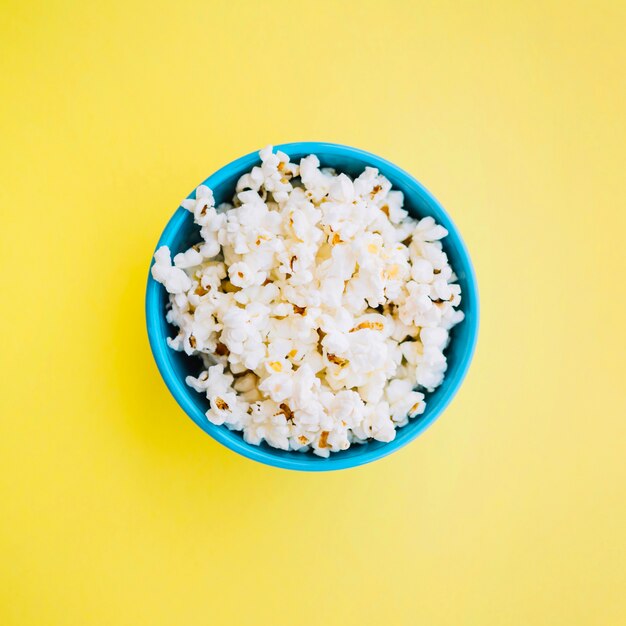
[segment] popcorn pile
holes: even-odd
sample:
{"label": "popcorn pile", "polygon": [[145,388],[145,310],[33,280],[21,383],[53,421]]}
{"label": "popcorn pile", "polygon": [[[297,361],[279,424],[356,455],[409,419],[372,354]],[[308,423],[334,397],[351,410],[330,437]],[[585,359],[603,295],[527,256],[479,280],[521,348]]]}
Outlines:
{"label": "popcorn pile", "polygon": [[323,167],[315,155],[304,157],[299,164],[290,162],[288,155],[269,146],[260,151],[261,164],[239,179],[233,203],[216,207],[211,189],[201,184],[194,199],[182,201],[199,226],[202,241],[172,259],[168,247],[158,248],[151,274],[171,294],[167,320],[180,330],[168,343],[171,348],[202,357],[205,368],[197,378],[189,376],[185,382],[211,401],[206,416],[212,423],[242,432],[246,442],[258,445],[264,440],[271,446],[286,450],[312,451],[323,457],[370,439],[386,442],[393,440],[397,429],[425,410],[424,394],[441,384],[446,368],[445,350],[451,328],[465,317],[459,309],[460,289],[440,242],[448,233],[429,216],[416,222],[403,208],[403,196],[375,169],[369,167],[356,179]]}

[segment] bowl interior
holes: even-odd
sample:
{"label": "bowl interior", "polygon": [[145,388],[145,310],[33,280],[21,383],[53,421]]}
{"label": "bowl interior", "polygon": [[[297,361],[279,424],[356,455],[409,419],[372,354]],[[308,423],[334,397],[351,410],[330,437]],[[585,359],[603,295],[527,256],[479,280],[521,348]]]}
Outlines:
{"label": "bowl interior", "polygon": [[[358,465],[380,458],[406,444],[421,432],[441,413],[460,385],[469,365],[475,345],[478,322],[478,306],[475,279],[469,256],[456,228],[445,211],[428,191],[407,173],[381,158],[356,149],[326,143],[295,143],[276,147],[288,153],[293,162],[311,153],[316,153],[324,167],[332,167],[357,177],[366,166],[377,167],[390,181],[395,189],[401,190],[405,196],[405,208],[415,217],[431,216],[450,232],[442,242],[462,290],[461,308],[465,314],[465,320],[452,329],[450,344],[446,350],[448,369],[443,382],[434,392],[426,395],[427,408],[423,414],[398,430],[395,440],[389,443],[373,442],[354,446],[325,460],[310,453],[287,452],[275,449],[264,443],[260,446],[253,446],[244,442],[241,433],[211,424],[204,416],[209,407],[208,400],[187,386],[184,379],[188,375],[197,376],[201,369],[200,360],[167,348],[166,337],[176,334],[165,320],[167,297],[165,289],[149,277],[146,304],[149,339],[161,374],[179,404],[200,427],[223,444],[244,455],[272,465],[293,469],[316,470],[339,469]],[[180,207],[168,224],[157,246],[168,245],[173,255],[200,241],[199,228],[194,224],[192,214]],[[226,166],[204,181],[213,191],[217,203],[231,201],[236,182],[241,175],[260,162],[256,153],[252,153]]]}

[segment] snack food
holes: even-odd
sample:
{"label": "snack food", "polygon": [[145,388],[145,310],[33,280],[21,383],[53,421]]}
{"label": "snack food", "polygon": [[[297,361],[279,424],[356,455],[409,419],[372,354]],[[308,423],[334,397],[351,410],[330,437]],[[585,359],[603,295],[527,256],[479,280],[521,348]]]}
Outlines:
{"label": "snack food", "polygon": [[182,201],[200,228],[201,242],[172,258],[166,246],[156,251],[152,274],[171,294],[167,318],[180,332],[168,341],[171,348],[202,357],[205,369],[186,382],[210,401],[208,420],[242,432],[245,441],[290,450],[310,450],[323,457],[369,439],[392,441],[397,429],[425,410],[424,392],[433,390],[444,378],[449,328],[461,321],[460,290],[440,241],[448,232],[428,216],[416,222],[402,207],[403,197],[376,169],[368,168],[354,180],[345,174],[321,168],[314,154],[292,164],[287,155],[267,147],[260,151],[261,163],[239,179],[232,204],[215,205],[210,188],[200,185],[194,199]]}

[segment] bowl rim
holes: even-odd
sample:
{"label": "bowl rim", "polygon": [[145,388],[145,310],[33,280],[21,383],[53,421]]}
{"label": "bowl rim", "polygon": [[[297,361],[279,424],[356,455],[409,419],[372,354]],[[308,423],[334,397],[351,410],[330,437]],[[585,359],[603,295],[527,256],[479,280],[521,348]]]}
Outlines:
{"label": "bowl rim", "polygon": [[[422,433],[440,416],[456,395],[466,376],[475,352],[478,335],[480,308],[476,275],[468,250],[455,224],[439,201],[413,176],[392,162],[362,149],[335,143],[306,141],[286,143],[274,146],[274,150],[302,153],[327,155],[351,157],[364,161],[370,166],[385,169],[408,186],[417,187],[422,195],[442,213],[448,221],[449,237],[455,240],[467,277],[467,282],[474,304],[474,314],[463,322],[471,324],[467,341],[452,383],[438,405],[415,424],[406,437],[397,437],[392,441],[355,457],[331,453],[330,457],[311,462],[308,454],[293,451],[283,456],[276,455],[266,448],[246,443],[242,438],[232,439],[228,435],[231,431],[222,426],[212,425],[191,401],[191,393],[195,393],[175,373],[167,351],[171,350],[160,332],[161,313],[157,308],[160,286],[151,276],[152,256],[150,261],[145,299],[145,308],[147,331],[150,347],[159,372],[171,394],[182,409],[203,431],[228,448],[247,458],[278,468],[305,471],[329,471],[357,467],[380,459],[398,450],[417,438]],[[201,183],[216,188],[234,174],[246,172],[259,161],[258,149],[234,160],[217,170]],[[188,212],[180,205],[168,222],[160,237],[154,251],[163,245],[170,245],[172,239],[185,222]],[[193,197],[195,189],[187,197]]]}

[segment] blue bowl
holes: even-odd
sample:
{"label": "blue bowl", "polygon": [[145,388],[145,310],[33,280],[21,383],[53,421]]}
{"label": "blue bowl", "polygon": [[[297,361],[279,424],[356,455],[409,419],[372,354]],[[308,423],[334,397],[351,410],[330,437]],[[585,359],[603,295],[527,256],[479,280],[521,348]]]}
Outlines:
{"label": "blue bowl", "polygon": [[[256,446],[245,443],[241,434],[210,423],[204,415],[209,407],[208,400],[185,384],[186,375],[197,375],[201,368],[199,359],[174,351],[167,346],[166,337],[174,335],[174,329],[164,320],[168,299],[165,289],[149,276],[146,297],[146,315],[149,340],[157,366],[168,388],[180,406],[199,427],[225,446],[244,456],[269,465],[293,470],[320,471],[343,469],[358,466],[381,458],[399,449],[417,437],[442,413],[458,390],[470,365],[477,338],[479,311],[478,295],[475,274],[466,248],[453,222],[437,200],[413,177],[395,165],[377,156],[352,147],[322,142],[298,142],[276,146],[294,161],[312,153],[317,155],[323,166],[332,167],[352,175],[359,175],[366,165],[376,167],[405,197],[405,208],[415,217],[431,216],[450,232],[442,242],[462,290],[462,308],[466,319],[452,330],[451,341],[446,351],[448,369],[442,385],[426,397],[427,405],[425,412],[398,430],[395,440],[388,443],[374,441],[332,454],[326,459],[307,453],[282,451],[263,444]],[[238,178],[261,161],[255,151],[236,160],[217,171],[203,182],[213,190],[216,202],[231,201]],[[173,255],[200,241],[199,231],[190,212],[180,207],[170,219],[156,246],[168,245]]]}

